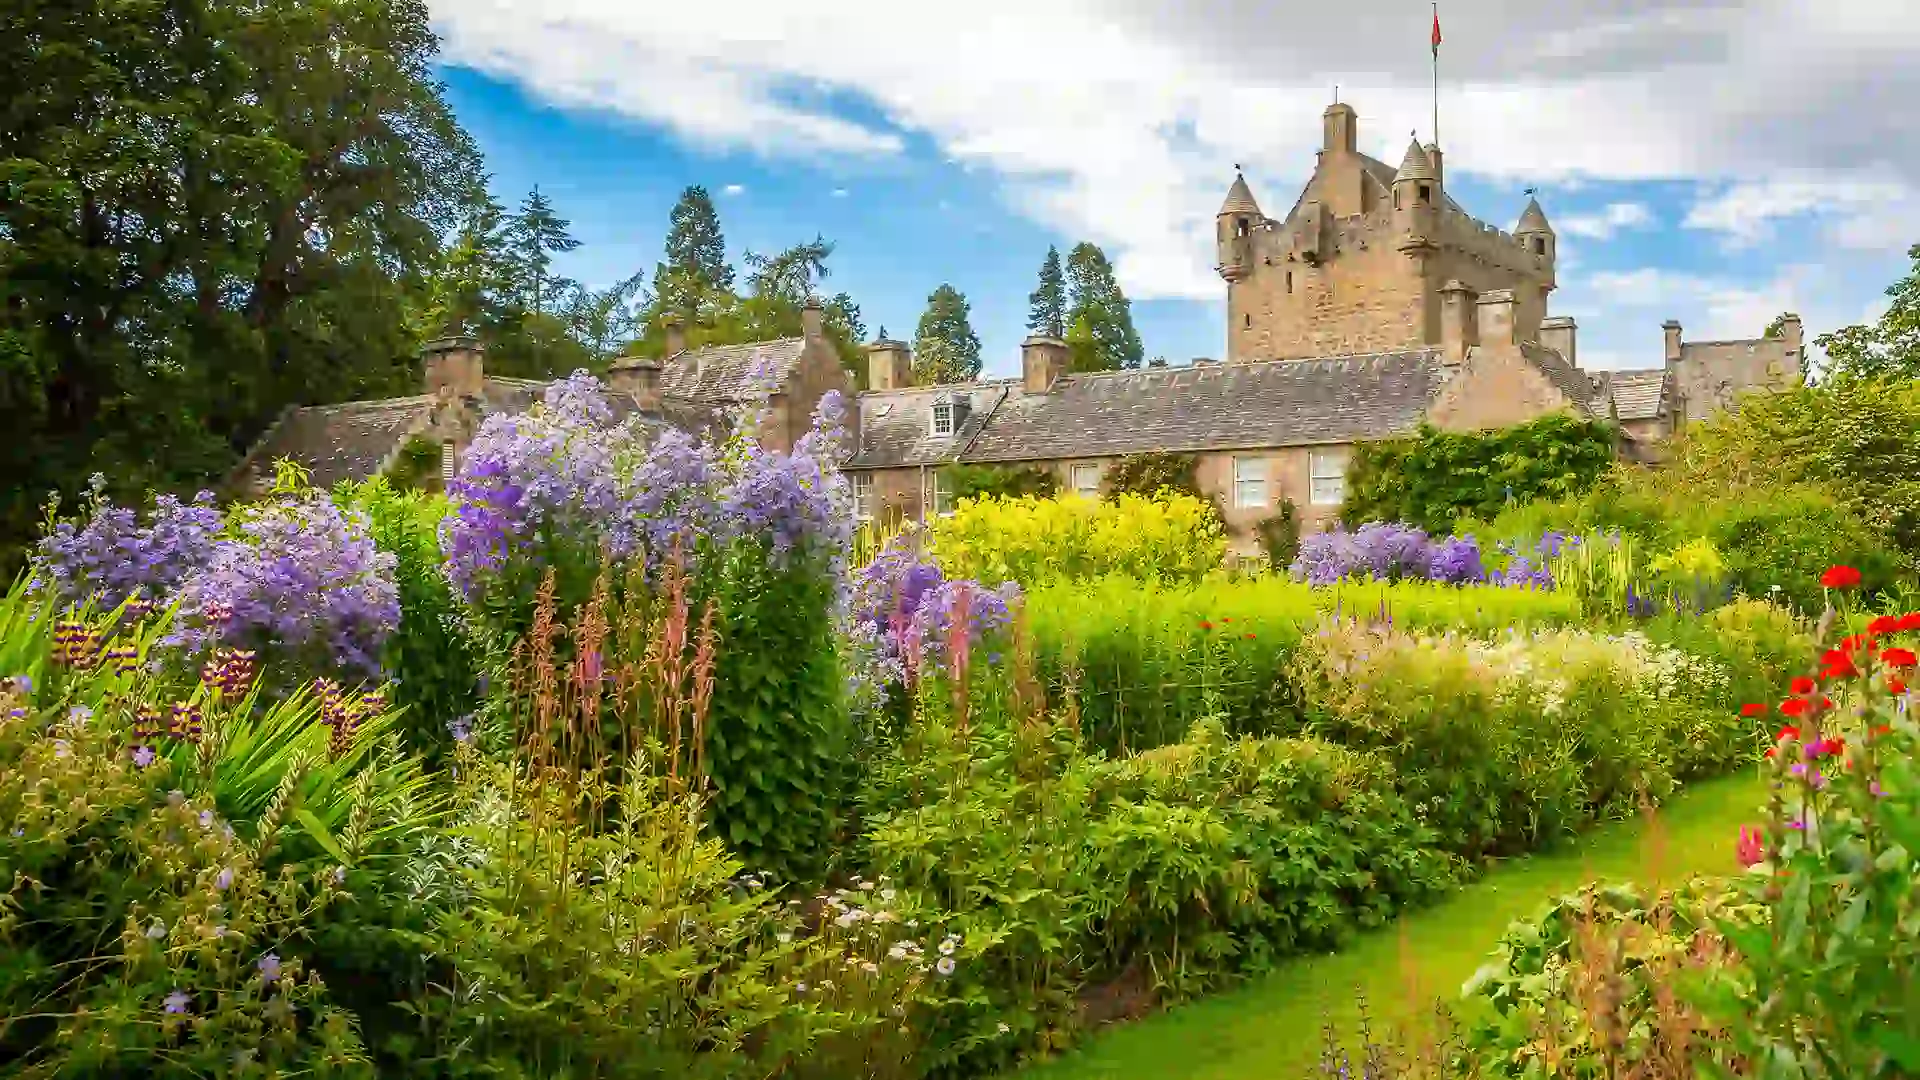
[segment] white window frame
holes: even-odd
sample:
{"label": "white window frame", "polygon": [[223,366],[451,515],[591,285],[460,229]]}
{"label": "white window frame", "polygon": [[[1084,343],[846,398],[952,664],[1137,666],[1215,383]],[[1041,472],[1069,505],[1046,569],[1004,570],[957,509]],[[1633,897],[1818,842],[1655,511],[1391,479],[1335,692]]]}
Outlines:
{"label": "white window frame", "polygon": [[1232,460],[1233,504],[1236,509],[1255,509],[1267,507],[1270,503],[1270,459],[1263,456],[1236,456]]}
{"label": "white window frame", "polygon": [[953,494],[950,481],[939,468],[926,471],[922,488],[922,518],[949,516],[953,511]]}
{"label": "white window frame", "polygon": [[875,492],[874,475],[866,472],[854,472],[848,474],[853,498],[856,521],[868,522],[874,519],[873,499]]}
{"label": "white window frame", "polygon": [[933,403],[931,411],[931,433],[937,437],[950,437],[954,432],[954,407],[951,399],[941,398]]}
{"label": "white window frame", "polygon": [[1101,465],[1081,463],[1070,466],[1070,484],[1075,493],[1085,498],[1098,499],[1100,495],[1100,485],[1102,477]]}
{"label": "white window frame", "polygon": [[1309,455],[1309,495],[1311,506],[1338,506],[1344,503],[1344,492],[1349,453],[1346,447],[1312,448]]}

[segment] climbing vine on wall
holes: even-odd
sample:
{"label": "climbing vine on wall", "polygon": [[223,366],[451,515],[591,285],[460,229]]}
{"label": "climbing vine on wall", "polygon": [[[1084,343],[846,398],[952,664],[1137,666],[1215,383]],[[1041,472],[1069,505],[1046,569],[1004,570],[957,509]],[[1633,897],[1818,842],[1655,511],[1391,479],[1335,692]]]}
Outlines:
{"label": "climbing vine on wall", "polygon": [[1477,433],[1444,432],[1425,424],[1410,436],[1357,445],[1349,463],[1343,519],[1350,527],[1373,521],[1405,521],[1437,533],[1449,531],[1455,518],[1465,515],[1491,519],[1505,505],[1537,499],[1561,499],[1583,494],[1605,474],[1615,459],[1615,429],[1608,422],[1555,414],[1509,428]]}

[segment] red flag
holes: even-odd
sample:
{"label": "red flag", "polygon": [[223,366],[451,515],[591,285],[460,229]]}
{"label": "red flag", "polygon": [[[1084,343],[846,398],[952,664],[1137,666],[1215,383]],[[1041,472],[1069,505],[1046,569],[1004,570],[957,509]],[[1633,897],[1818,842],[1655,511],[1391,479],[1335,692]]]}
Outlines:
{"label": "red flag", "polygon": [[1442,41],[1442,37],[1440,24],[1437,13],[1437,3],[1434,8],[1431,42],[1433,51],[1436,57],[1438,49]]}

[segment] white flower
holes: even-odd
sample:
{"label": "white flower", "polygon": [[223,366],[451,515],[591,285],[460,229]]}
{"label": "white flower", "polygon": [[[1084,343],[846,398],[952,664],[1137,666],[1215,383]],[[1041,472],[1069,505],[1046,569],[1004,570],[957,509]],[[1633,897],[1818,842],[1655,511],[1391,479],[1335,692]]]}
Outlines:
{"label": "white flower", "polygon": [[791,932],[783,931],[776,935],[778,941],[782,944],[789,944],[793,939],[793,935]]}
{"label": "white flower", "polygon": [[797,993],[804,994],[808,992],[809,988],[809,984],[803,981],[796,984],[795,988]]}
{"label": "white flower", "polygon": [[956,966],[954,959],[950,956],[943,956],[935,965],[939,973],[944,976],[952,974]]}
{"label": "white flower", "polygon": [[880,897],[883,902],[890,903],[894,900],[897,895],[895,889],[887,888],[880,891]]}
{"label": "white flower", "polygon": [[955,939],[951,938],[947,938],[941,942],[938,948],[940,953],[944,956],[950,956],[955,952],[957,945]]}
{"label": "white flower", "polygon": [[1000,1034],[1008,1034],[1011,1029],[1005,1022],[1002,1022],[997,1025],[997,1029]]}

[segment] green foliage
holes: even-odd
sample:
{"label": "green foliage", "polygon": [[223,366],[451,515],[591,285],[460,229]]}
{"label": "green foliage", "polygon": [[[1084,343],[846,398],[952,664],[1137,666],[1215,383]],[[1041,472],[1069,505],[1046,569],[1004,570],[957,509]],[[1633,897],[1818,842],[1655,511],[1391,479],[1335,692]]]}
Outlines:
{"label": "green foliage", "polygon": [[1065,268],[1067,299],[1065,322],[1072,371],[1080,372],[1140,368],[1145,350],[1131,316],[1131,307],[1104,252],[1094,244],[1082,242],[1070,249]]}
{"label": "green foliage", "polygon": [[826,867],[844,797],[845,769],[854,733],[845,698],[844,677],[830,617],[833,583],[826,574],[798,567],[783,571],[772,564],[770,551],[742,542],[728,552],[718,588],[719,650],[706,743],[715,790],[710,808],[714,830],[750,864],[790,881],[817,881]]}
{"label": "green foliage", "polygon": [[899,886],[905,909],[942,938],[951,963],[925,1028],[924,1066],[930,1076],[979,1076],[1064,1046],[1081,1027],[1133,1014],[1154,1001],[1188,996],[1237,973],[1261,971],[1285,955],[1333,946],[1452,882],[1455,870],[1391,788],[1390,772],[1376,760],[1310,741],[1229,739],[1216,723],[1197,725],[1188,741],[1155,754],[1112,763],[1087,753],[1070,733],[1035,717],[1009,723],[987,702],[976,702],[979,727],[958,728],[938,694],[928,694],[900,754],[881,764],[870,782],[866,853],[873,869]]}
{"label": "green foliage", "polygon": [[1056,475],[1050,470],[1037,466],[953,465],[945,468],[946,477],[956,502],[976,498],[1004,498],[1015,499],[1027,497],[1049,498],[1055,495],[1059,487]]}
{"label": "green foliage", "polygon": [[1269,567],[1277,570],[1290,566],[1297,557],[1301,539],[1301,530],[1295,506],[1291,500],[1283,498],[1275,514],[1256,523],[1256,534]]}
{"label": "green foliage", "polygon": [[424,436],[417,435],[409,438],[403,444],[394,462],[385,475],[385,480],[394,488],[401,491],[431,490],[439,485],[444,453],[440,444]]}
{"label": "green foliage", "polygon": [[0,16],[0,109],[8,117],[0,160],[0,282],[0,408],[10,435],[0,459],[0,575],[12,572],[48,490],[78,491],[93,471],[107,475],[110,494],[125,503],[152,489],[178,490],[224,476],[242,449],[291,403],[376,397],[416,386],[416,291],[473,192],[479,155],[442,97],[434,63],[437,47],[425,4],[329,0],[267,7],[224,0],[161,6],[115,0],[97,5],[9,5]]}
{"label": "green foliage", "polygon": [[1157,581],[1195,580],[1221,566],[1226,542],[1218,518],[1209,505],[1186,495],[1164,495],[1153,499],[1124,494],[1112,499],[1094,500],[1071,496],[1052,498],[980,498],[963,503],[932,526],[933,551],[946,575],[996,583],[1010,580],[1026,586],[1062,579],[1092,579],[1116,574]]}
{"label": "green foliage", "polygon": [[401,615],[398,627],[389,638],[383,667],[395,679],[394,702],[406,709],[400,724],[410,750],[430,759],[442,758],[450,746],[449,721],[472,714],[477,707],[477,646],[466,621],[466,614],[444,571],[437,534],[438,524],[450,508],[442,496],[404,493],[377,479],[341,491],[337,496],[367,514],[371,536],[380,550],[393,554]]}
{"label": "green foliage", "polygon": [[1197,475],[1198,455],[1149,452],[1123,456],[1106,470],[1102,483],[1103,491],[1108,495],[1132,494],[1152,498],[1166,491],[1172,491],[1203,500],[1211,498],[1200,486]]}
{"label": "green foliage", "polygon": [[1040,270],[1037,287],[1029,296],[1030,312],[1026,328],[1032,333],[1061,339],[1065,335],[1067,294],[1060,256],[1056,246],[1051,245]]}
{"label": "green foliage", "polygon": [[1907,252],[1914,263],[1907,275],[1886,289],[1891,304],[1873,325],[1853,325],[1816,337],[1815,342],[1828,356],[1827,372],[1834,381],[1892,379],[1908,381],[1920,378],[1920,244],[1916,244]]}
{"label": "green foliage", "polygon": [[725,242],[717,212],[706,188],[694,184],[684,189],[670,215],[665,261],[656,267],[653,286],[660,312],[675,312],[691,323],[703,316],[702,303],[715,294],[731,291],[735,273],[726,261]]}
{"label": "green foliage", "polygon": [[1870,593],[1890,587],[1902,570],[1901,558],[1884,536],[1823,491],[1802,487],[1771,490],[1762,498],[1730,499],[1714,504],[1703,525],[1709,537],[1726,554],[1728,578],[1745,596],[1778,598],[1804,612],[1819,613],[1827,599],[1818,582],[1822,571],[1837,562],[1860,569]]}
{"label": "green foliage", "polygon": [[536,315],[544,314],[553,295],[576,283],[551,277],[551,254],[569,252],[578,248],[580,242],[569,233],[570,222],[559,217],[549,200],[535,185],[523,200],[518,213],[506,223],[506,239],[513,257],[513,266],[522,304]]}
{"label": "green foliage", "polygon": [[929,295],[926,308],[919,320],[913,345],[914,376],[917,383],[925,385],[967,381],[977,378],[981,370],[980,343],[969,322],[969,306],[965,296],[951,285],[943,283]]}
{"label": "green foliage", "polygon": [[1506,505],[1540,499],[1564,499],[1587,491],[1605,474],[1614,461],[1613,430],[1606,423],[1553,414],[1521,425],[1485,433],[1447,433],[1424,424],[1414,436],[1359,444],[1349,465],[1343,521],[1353,528],[1371,521],[1404,521],[1441,536],[1452,531],[1456,517],[1493,515]]}

